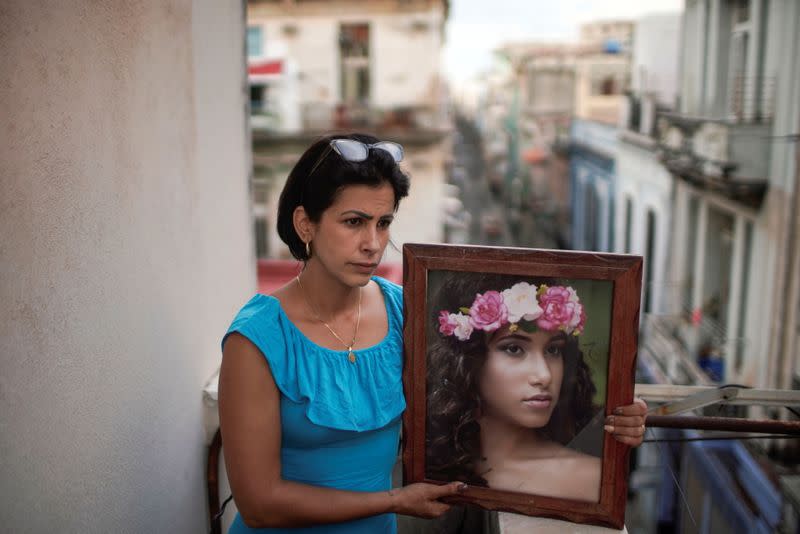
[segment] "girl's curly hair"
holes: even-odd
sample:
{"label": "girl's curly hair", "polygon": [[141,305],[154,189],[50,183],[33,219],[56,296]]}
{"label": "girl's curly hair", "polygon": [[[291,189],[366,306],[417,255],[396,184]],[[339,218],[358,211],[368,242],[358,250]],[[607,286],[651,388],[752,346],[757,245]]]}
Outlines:
{"label": "girl's curly hair", "polygon": [[[487,485],[486,479],[476,470],[481,459],[479,415],[481,404],[478,387],[479,379],[488,351],[487,336],[477,331],[467,340],[463,341],[454,336],[444,336],[438,333],[438,313],[442,310],[454,311],[468,304],[475,295],[490,290],[500,291],[521,280],[534,284],[556,285],[555,281],[549,279],[493,274],[475,274],[459,273],[459,276],[449,276],[431,300],[428,334],[429,343],[427,357],[427,390],[426,469],[428,478],[446,481],[459,480],[474,485]],[[576,337],[569,335],[564,350],[564,376],[557,404],[547,425],[536,432],[563,445],[567,445],[598,411],[592,400],[596,390]]]}

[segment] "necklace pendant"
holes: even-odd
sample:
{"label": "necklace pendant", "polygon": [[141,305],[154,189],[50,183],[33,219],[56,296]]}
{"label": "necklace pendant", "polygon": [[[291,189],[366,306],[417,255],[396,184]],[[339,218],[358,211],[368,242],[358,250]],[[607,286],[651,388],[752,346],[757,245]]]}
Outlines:
{"label": "necklace pendant", "polygon": [[348,358],[351,363],[355,363],[356,361],[356,357],[355,353],[351,350],[350,349],[348,356]]}

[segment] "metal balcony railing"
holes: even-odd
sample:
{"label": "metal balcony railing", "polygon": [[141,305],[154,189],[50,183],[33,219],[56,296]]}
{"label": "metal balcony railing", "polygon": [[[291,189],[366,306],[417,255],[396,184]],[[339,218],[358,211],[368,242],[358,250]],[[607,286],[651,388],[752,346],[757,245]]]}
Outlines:
{"label": "metal balcony railing", "polygon": [[321,103],[309,103],[302,106],[301,113],[303,129],[307,131],[323,131],[361,128],[387,130],[403,130],[407,131],[434,130],[444,127],[445,117],[443,111],[431,106],[400,106],[386,109],[354,104],[344,104],[332,105]]}
{"label": "metal balcony railing", "polygon": [[733,77],[729,102],[729,111],[731,118],[739,122],[763,122],[771,120],[774,115],[774,97],[776,81],[774,76],[761,76],[755,77],[738,75]]}

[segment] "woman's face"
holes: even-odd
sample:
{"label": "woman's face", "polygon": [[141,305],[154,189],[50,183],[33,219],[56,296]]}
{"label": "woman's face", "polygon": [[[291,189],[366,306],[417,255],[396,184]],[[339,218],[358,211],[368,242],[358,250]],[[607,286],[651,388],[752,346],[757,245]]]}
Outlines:
{"label": "woman's face", "polygon": [[495,332],[488,344],[488,354],[482,370],[478,385],[482,403],[482,416],[499,418],[513,424],[527,428],[541,428],[547,424],[558,401],[564,370],[564,352],[567,340],[563,332],[536,331],[531,333],[519,329],[511,333],[507,326]]}
{"label": "woman's face", "polygon": [[365,285],[378,266],[390,236],[389,228],[394,218],[394,191],[390,184],[384,182],[380,186],[374,187],[363,185],[346,186],[340,191],[334,203],[322,213],[319,223],[313,224],[312,249],[312,259],[321,262],[328,272],[348,286]]}

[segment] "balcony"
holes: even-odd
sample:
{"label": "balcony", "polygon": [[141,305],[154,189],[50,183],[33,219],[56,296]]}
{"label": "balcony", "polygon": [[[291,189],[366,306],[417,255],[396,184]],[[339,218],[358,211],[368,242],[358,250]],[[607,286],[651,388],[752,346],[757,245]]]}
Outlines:
{"label": "balcony", "polygon": [[333,131],[359,131],[369,133],[399,141],[423,143],[438,141],[448,132],[449,122],[445,110],[432,106],[401,106],[389,108],[381,108],[352,104],[305,103],[299,108],[300,126],[299,131],[287,132],[271,127],[270,122],[262,120],[255,112],[251,118],[252,133],[254,143],[282,140],[313,140],[326,133]]}
{"label": "balcony", "polygon": [[[759,208],[767,191],[769,180],[769,171],[771,123],[759,115],[759,120],[744,120],[746,115],[742,114],[740,119],[735,116],[720,119],[680,113],[663,112],[658,114],[656,136],[662,162],[670,172],[702,189],[715,192],[752,208]],[[734,109],[751,110],[756,108],[741,101]]]}
{"label": "balcony", "polygon": [[736,76],[732,81],[728,110],[730,119],[738,123],[757,123],[770,122],[774,115],[775,76],[760,76],[756,77]]}

